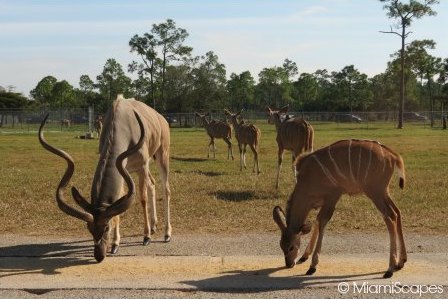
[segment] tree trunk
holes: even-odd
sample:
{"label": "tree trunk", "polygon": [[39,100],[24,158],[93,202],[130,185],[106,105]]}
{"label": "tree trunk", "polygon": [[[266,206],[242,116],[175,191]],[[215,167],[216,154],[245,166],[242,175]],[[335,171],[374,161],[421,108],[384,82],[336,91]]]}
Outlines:
{"label": "tree trunk", "polygon": [[151,99],[153,104],[153,109],[156,109],[155,96],[155,92],[154,75],[154,71],[155,70],[151,69],[150,78],[151,95]]}
{"label": "tree trunk", "polygon": [[430,105],[430,124],[431,128],[434,127],[434,100],[432,96],[431,79],[429,77],[429,73],[428,76],[428,89]]}
{"label": "tree trunk", "polygon": [[[400,52],[400,90],[399,109],[398,120],[398,124],[397,128],[402,130],[403,126],[403,115],[404,111],[405,89],[405,85],[404,68],[405,60],[404,62],[405,42],[405,37],[406,39],[405,32],[405,25],[403,25],[402,28],[402,32],[401,36],[402,40],[402,46]],[[403,21],[402,24],[404,23]]]}
{"label": "tree trunk", "polygon": [[165,101],[164,97],[165,85],[165,81],[166,63],[166,51],[165,49],[163,53],[162,70],[162,74],[161,91],[161,99],[162,107],[164,110]]}

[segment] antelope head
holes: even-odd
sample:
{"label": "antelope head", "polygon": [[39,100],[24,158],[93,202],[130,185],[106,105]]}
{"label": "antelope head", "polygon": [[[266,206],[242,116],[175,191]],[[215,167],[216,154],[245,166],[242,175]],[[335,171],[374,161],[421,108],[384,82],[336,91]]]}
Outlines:
{"label": "antelope head", "polygon": [[297,231],[293,231],[287,227],[284,219],[285,215],[281,207],[277,206],[273,210],[273,218],[279,227],[281,232],[280,246],[284,254],[285,262],[286,267],[291,268],[295,266],[297,258],[299,253],[301,238],[301,236],[306,234],[311,231],[311,224],[308,222],[301,226]]}
{"label": "antelope head", "polygon": [[197,112],[195,112],[195,116],[199,118],[201,121],[201,125],[203,125],[204,121],[203,121],[205,117],[205,115]]}
{"label": "antelope head", "polygon": [[206,118],[209,117],[210,117],[210,113],[206,113],[204,114],[196,112],[195,111],[195,116],[200,118],[201,122],[201,124],[204,128],[208,125],[210,121]]}
{"label": "antelope head", "polygon": [[69,183],[74,172],[75,165],[72,157],[67,153],[47,143],[43,135],[43,129],[49,115],[47,115],[42,122],[39,129],[39,141],[44,148],[52,153],[57,155],[65,160],[67,164],[67,168],[56,190],[56,199],[58,206],[62,211],[71,216],[87,222],[87,227],[93,237],[94,243],[94,257],[99,263],[105,258],[108,242],[109,225],[111,218],[125,212],[131,205],[133,201],[135,192],[135,185],[129,173],[123,165],[123,161],[136,152],[141,148],[144,142],[145,132],[143,124],[139,115],[134,111],[141,133],[138,142],[124,151],[116,157],[115,167],[126,183],[128,190],[127,194],[119,198],[112,198],[108,201],[102,200],[101,194],[96,194],[92,192],[91,204],[81,195],[75,187],[71,189],[73,198],[80,208],[68,205],[63,194],[66,187]]}
{"label": "antelope head", "polygon": [[288,112],[289,106],[290,105],[286,105],[278,110],[274,110],[267,106],[266,109],[266,111],[268,115],[268,123],[270,124],[274,124],[281,123],[281,116]]}
{"label": "antelope head", "polygon": [[224,111],[225,115],[229,117],[231,122],[231,123],[238,124],[239,124],[238,119],[239,118],[241,118],[241,115],[244,111],[244,109],[241,109],[241,111],[236,113],[233,113],[226,109],[224,109]]}

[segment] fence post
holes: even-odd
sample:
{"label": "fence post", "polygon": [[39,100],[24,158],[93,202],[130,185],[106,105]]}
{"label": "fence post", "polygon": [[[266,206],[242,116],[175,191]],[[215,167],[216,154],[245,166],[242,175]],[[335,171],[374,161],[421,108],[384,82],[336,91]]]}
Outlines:
{"label": "fence post", "polygon": [[89,106],[88,111],[88,127],[89,133],[93,132],[93,127],[92,123],[93,125],[94,112],[94,108],[93,106]]}

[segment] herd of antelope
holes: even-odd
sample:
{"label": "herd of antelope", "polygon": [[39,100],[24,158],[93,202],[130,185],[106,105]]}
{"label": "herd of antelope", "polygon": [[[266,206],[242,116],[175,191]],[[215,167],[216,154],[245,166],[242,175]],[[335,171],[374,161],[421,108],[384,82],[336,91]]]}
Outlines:
{"label": "herd of antelope", "polygon": [[[276,187],[279,188],[279,177],[284,150],[292,151],[293,169],[296,184],[287,202],[285,211],[277,205],[273,210],[273,218],[281,233],[280,246],[284,253],[286,267],[293,267],[297,262],[302,263],[312,254],[311,264],[306,274],[311,276],[316,270],[326,225],[332,216],[336,205],[342,194],[355,194],[364,193],[374,204],[383,216],[390,236],[390,251],[389,266],[383,277],[388,278],[404,266],[407,256],[402,229],[400,211],[389,196],[389,185],[395,169],[398,171],[400,188],[404,188],[405,176],[404,162],[400,155],[376,141],[349,139],[340,141],[314,151],[314,130],[310,123],[305,120],[288,116],[288,106],[277,110],[267,107],[268,122],[274,124],[277,132],[278,160]],[[99,145],[100,153],[91,188],[90,202],[74,187],[70,190],[77,206],[70,205],[64,198],[64,190],[68,185],[74,172],[75,162],[69,154],[51,145],[44,139],[43,131],[48,115],[41,123],[38,136],[43,148],[66,160],[67,168],[56,190],[56,202],[63,212],[86,222],[94,242],[94,257],[99,263],[103,260],[109,247],[112,254],[117,254],[120,242],[119,217],[133,204],[136,187],[129,173],[136,172],[139,178],[138,195],[143,209],[144,225],[143,245],[148,245],[156,229],[157,219],[155,200],[155,181],[149,170],[149,164],[153,159],[159,169],[164,197],[164,218],[165,242],[171,241],[169,167],[170,133],[169,125],[163,116],[150,107],[133,99],[126,99],[120,94],[109,109],[104,118],[95,120],[95,127],[99,135]],[[260,174],[259,159],[260,129],[242,119],[242,111],[235,113],[224,110],[231,123],[211,119],[209,114],[196,113],[210,138],[208,157],[212,148],[215,157],[215,139],[222,138],[228,146],[228,159],[233,158],[231,138],[233,127],[240,155],[240,170],[246,167],[246,148],[248,144],[254,156],[253,172]],[[300,259],[298,259],[301,236],[312,232],[310,240]],[[311,209],[320,209],[315,221],[312,225],[307,219]],[[151,209],[148,213],[148,198]]]}

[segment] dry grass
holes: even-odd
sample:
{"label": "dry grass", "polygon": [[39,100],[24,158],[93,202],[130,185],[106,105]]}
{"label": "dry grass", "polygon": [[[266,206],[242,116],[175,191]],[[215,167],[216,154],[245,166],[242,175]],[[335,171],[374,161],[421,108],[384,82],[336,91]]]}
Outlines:
{"label": "dry grass", "polygon": [[[228,161],[226,145],[221,139],[217,141],[218,152],[216,160],[206,158],[208,141],[206,134],[202,128],[172,129],[172,140],[170,182],[172,191],[172,221],[174,233],[192,232],[231,233],[277,231],[276,227],[271,218],[272,207],[278,204],[283,207],[293,187],[290,154],[285,154],[279,190],[275,190],[276,149],[275,128],[263,122],[257,124],[262,132],[260,155],[261,174],[257,176],[252,173],[253,158],[250,150],[247,155],[248,169],[240,173],[237,147],[234,143],[235,161]],[[402,212],[405,230],[429,233],[448,233],[446,222],[448,211],[448,182],[445,177],[448,154],[448,132],[410,124],[403,130],[394,129],[391,124],[377,124],[373,127],[355,124],[340,125],[324,123],[312,123],[315,129],[315,148],[319,148],[337,140],[349,138],[374,139],[387,145],[404,156],[407,174],[407,184],[404,191],[397,188],[397,179],[393,179],[392,196]],[[3,232],[8,232],[41,235],[87,235],[84,223],[64,214],[56,206],[54,196],[56,186],[65,168],[65,162],[42,149],[35,133],[2,132],[0,136],[0,226]],[[90,186],[96,164],[98,141],[74,139],[77,132],[46,132],[49,142],[69,152],[77,163],[73,182],[86,197],[90,194]],[[371,230],[386,230],[384,223],[371,202],[363,196],[344,197],[339,203],[328,229],[339,231],[348,231],[354,229]],[[140,205],[138,201],[123,217],[122,228],[124,235],[142,234],[142,214]],[[161,191],[157,186],[159,229],[163,227]],[[152,166],[156,179],[158,171]]]}

